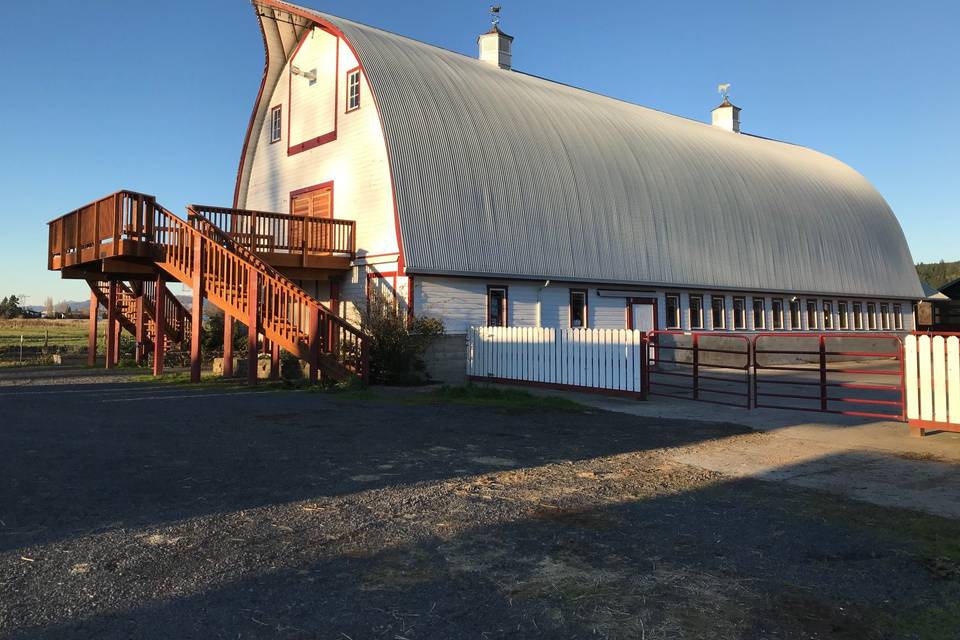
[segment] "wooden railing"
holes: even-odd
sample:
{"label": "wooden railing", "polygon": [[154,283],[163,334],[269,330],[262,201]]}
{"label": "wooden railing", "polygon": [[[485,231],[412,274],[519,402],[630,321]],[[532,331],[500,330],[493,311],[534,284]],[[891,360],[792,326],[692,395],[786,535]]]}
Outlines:
{"label": "wooden railing", "polygon": [[123,243],[147,241],[152,235],[152,219],[147,213],[156,199],[152,196],[129,191],[119,191],[68,213],[50,222],[48,229],[49,236],[48,269],[57,269],[110,256],[121,255],[124,251]]}
{"label": "wooden railing", "polygon": [[223,208],[203,205],[189,205],[188,210],[192,214],[201,217],[229,235],[235,243],[255,252],[264,253],[284,253],[310,255],[344,255],[354,259],[356,252],[355,221],[336,219],[319,218],[269,212]]}

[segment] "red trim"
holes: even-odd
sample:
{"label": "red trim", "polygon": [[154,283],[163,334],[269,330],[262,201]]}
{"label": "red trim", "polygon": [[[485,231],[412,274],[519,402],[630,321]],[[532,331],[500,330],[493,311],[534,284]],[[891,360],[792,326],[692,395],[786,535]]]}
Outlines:
{"label": "red trim", "polygon": [[[332,24],[314,13],[278,0],[258,0],[258,4],[287,12],[313,22],[342,39],[350,49],[361,68],[363,77],[368,77],[362,62],[356,50],[343,33]],[[399,253],[398,264],[401,273],[405,273],[405,259],[396,194],[396,186],[390,149],[387,143],[382,113],[379,106],[376,94],[370,89],[370,94],[376,109],[387,155],[394,211],[395,231]],[[266,82],[269,62],[269,51],[263,26],[261,21],[261,32],[267,57],[260,94],[257,99],[251,121],[238,173],[237,186],[235,193],[235,207],[239,196],[239,189],[246,153],[246,149],[255,118],[262,99],[263,86]]]}
{"label": "red trim", "polygon": [[[336,140],[338,136],[338,120],[337,97],[339,89],[339,60],[340,38],[336,33],[329,32],[336,38],[334,80],[335,78],[334,101],[334,126],[332,131],[294,145],[288,145],[287,153],[288,157],[320,146]],[[288,102],[291,106],[288,110],[288,140],[291,139],[292,102],[292,73],[291,68],[298,53],[308,37],[313,31],[308,28],[301,37],[300,41],[291,56],[287,65],[288,87]]]}
{"label": "red trim", "polygon": [[[361,105],[362,87],[361,82],[363,75],[360,67],[358,66],[345,72],[345,113],[350,113],[359,109]],[[352,108],[350,106],[350,76],[354,73],[359,73],[358,82],[358,87],[357,106]]]}

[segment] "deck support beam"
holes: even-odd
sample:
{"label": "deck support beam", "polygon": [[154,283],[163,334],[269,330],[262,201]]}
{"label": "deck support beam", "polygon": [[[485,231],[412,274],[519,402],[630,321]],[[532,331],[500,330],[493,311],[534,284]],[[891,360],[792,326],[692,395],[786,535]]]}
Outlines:
{"label": "deck support beam", "polygon": [[118,287],[116,281],[110,280],[108,290],[107,320],[105,368],[110,370],[116,363],[119,338],[119,324],[117,314],[117,299]]}
{"label": "deck support beam", "polygon": [[192,290],[193,295],[191,312],[192,316],[191,355],[191,383],[199,383],[201,379],[201,346],[203,311],[204,290],[205,284],[203,274],[203,236],[197,235],[194,239],[192,250]]}
{"label": "deck support beam", "polygon": [[[146,342],[147,338],[146,331],[146,320],[145,316],[143,286],[135,283],[134,285],[136,294],[136,320],[135,318],[136,335],[135,362],[137,366],[143,365],[143,361],[146,356]],[[158,324],[157,331],[161,330]]]}
{"label": "deck support beam", "polygon": [[99,311],[99,301],[94,290],[95,284],[90,282],[91,291],[89,307],[89,324],[88,347],[88,356],[87,363],[90,368],[96,366],[97,344],[98,340],[97,331],[97,318]]}
{"label": "deck support beam", "polygon": [[223,378],[232,378],[234,374],[233,360],[234,352],[233,346],[234,336],[234,321],[231,315],[225,312],[224,317],[223,348]]}
{"label": "deck support beam", "polygon": [[247,355],[247,379],[249,384],[253,385],[257,384],[258,376],[258,341],[259,325],[258,321],[259,281],[259,275],[256,269],[251,266],[248,273],[248,327],[247,338],[248,342]]}
{"label": "deck support beam", "polygon": [[270,380],[278,380],[280,376],[280,345],[275,341],[271,341],[271,359]]}
{"label": "deck support beam", "polygon": [[[154,315],[155,321],[158,327],[164,326],[166,322],[165,315],[165,308],[166,286],[162,275],[158,274],[156,282],[155,293],[155,306]],[[163,331],[157,331],[154,343],[153,376],[159,376],[163,375],[165,355],[165,335]]]}

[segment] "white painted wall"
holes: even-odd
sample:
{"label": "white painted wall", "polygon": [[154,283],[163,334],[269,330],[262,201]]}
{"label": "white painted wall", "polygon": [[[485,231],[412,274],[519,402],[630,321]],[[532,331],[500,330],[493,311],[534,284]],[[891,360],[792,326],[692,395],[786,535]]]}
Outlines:
{"label": "white painted wall", "polygon": [[[346,72],[357,66],[356,58],[346,42],[320,29],[314,29],[306,38],[292,62],[304,72],[316,70],[318,79],[312,84],[305,77],[292,75],[289,61],[277,84],[270,92],[269,108],[282,104],[283,128],[281,142],[270,144],[269,118],[250,142],[255,145],[248,191],[238,204],[242,208],[288,213],[290,192],[330,181],[334,181],[334,218],[356,220],[358,256],[391,254],[394,260],[398,251],[393,200],[385,141],[369,85],[364,76],[361,91],[361,108],[346,113]],[[297,144],[329,132],[336,121],[337,139],[303,152],[288,156],[288,145]]]}

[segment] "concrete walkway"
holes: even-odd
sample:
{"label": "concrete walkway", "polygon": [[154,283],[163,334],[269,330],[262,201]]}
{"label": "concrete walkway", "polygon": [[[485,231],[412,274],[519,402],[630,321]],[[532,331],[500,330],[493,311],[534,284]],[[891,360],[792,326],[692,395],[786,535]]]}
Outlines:
{"label": "concrete walkway", "polygon": [[736,477],[751,477],[822,490],[879,505],[908,508],[960,520],[960,434],[945,432],[934,433],[923,438],[911,437],[905,424],[809,412],[764,409],[748,410],[706,403],[655,397],[646,402],[591,394],[538,390],[533,393],[564,396],[591,407],[645,417],[730,423],[748,427],[756,433],[672,449],[668,454],[676,461]]}

